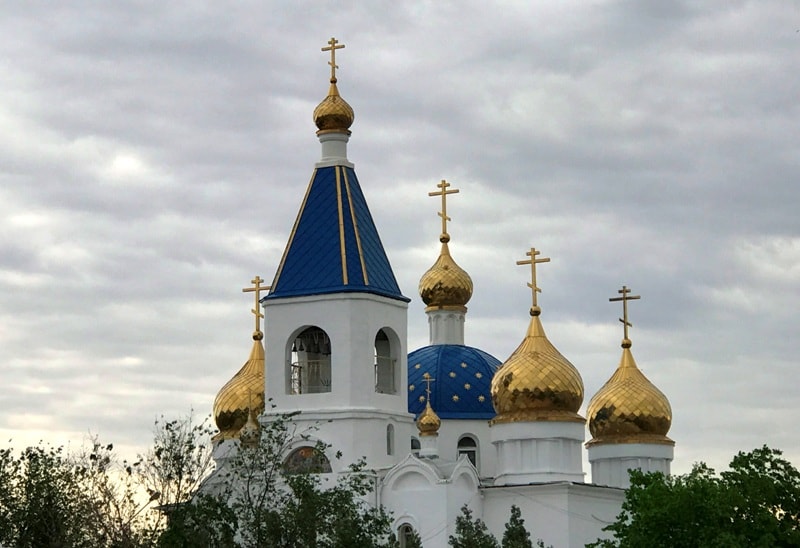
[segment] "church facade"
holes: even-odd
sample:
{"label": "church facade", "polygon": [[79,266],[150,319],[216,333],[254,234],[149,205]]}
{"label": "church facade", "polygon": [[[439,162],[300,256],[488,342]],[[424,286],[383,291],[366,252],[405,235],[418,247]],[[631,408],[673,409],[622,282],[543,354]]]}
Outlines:
{"label": "church facade", "polygon": [[[449,248],[447,197],[459,191],[442,180],[429,195],[441,199],[441,252],[432,267],[422,275],[419,286],[429,326],[429,346],[409,351],[406,344],[408,299],[399,288],[347,150],[355,113],[338,91],[335,54],[342,46],[333,38],[329,43],[331,74],[328,94],[313,112],[321,150],[281,260],[269,288],[254,278],[256,325],[252,350],[243,368],[218,392],[213,411],[219,431],[215,439],[215,454],[220,462],[273,413],[301,412],[294,419],[300,429],[314,427],[313,438],[298,437],[286,451],[287,466],[311,457],[315,440],[331,445],[330,454],[321,456],[323,470],[333,475],[363,457],[378,478],[371,502],[391,510],[399,538],[415,530],[427,548],[445,547],[464,504],[500,538],[512,505],[518,506],[529,530],[553,547],[575,547],[596,540],[619,513],[630,468],[669,473],[675,443],[667,437],[672,413],[667,399],[639,370],[629,348],[627,302],[636,298],[625,286],[620,292],[625,330],[619,367],[587,406],[587,419],[578,414],[585,397],[580,373],[552,344],[544,331],[536,277],[537,265],[549,261],[532,247],[518,264],[530,267],[532,301],[529,324],[517,349],[504,361],[465,344],[464,325],[473,287],[471,277],[454,261]],[[582,468],[585,449],[591,464],[591,483]],[[275,406],[265,411],[265,400]],[[587,422],[591,438],[586,442]]]}

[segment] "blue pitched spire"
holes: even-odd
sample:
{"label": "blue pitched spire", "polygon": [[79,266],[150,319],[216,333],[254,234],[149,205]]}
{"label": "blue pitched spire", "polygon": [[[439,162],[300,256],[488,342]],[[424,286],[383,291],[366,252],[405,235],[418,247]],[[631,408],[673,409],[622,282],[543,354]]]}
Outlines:
{"label": "blue pitched spire", "polygon": [[341,165],[332,165],[327,167],[319,167],[315,170],[267,299],[345,292],[363,292],[375,294],[409,302],[401,293],[353,168]]}

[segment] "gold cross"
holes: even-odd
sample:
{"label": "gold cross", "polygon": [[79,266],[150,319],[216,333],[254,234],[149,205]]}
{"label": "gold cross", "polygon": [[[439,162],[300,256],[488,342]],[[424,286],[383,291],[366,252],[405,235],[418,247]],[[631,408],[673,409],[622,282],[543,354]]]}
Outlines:
{"label": "gold cross", "polygon": [[262,286],[261,283],[266,281],[257,276],[250,282],[255,286],[241,289],[244,292],[255,292],[255,308],[251,309],[251,311],[255,316],[255,331],[260,333],[260,319],[264,318],[264,315],[259,311],[260,299],[260,292],[271,289],[271,286]]}
{"label": "gold cross", "polygon": [[541,289],[537,286],[536,265],[542,263],[550,262],[550,258],[546,258],[536,259],[536,255],[540,255],[541,252],[532,247],[526,254],[530,259],[515,262],[518,265],[524,265],[531,264],[531,276],[532,282],[526,284],[532,291],[532,313],[538,310],[537,297],[537,293],[541,292]]}
{"label": "gold cross", "polygon": [[427,398],[428,404],[430,401],[430,394],[431,392],[430,387],[430,383],[434,381],[435,381],[435,379],[431,377],[430,373],[427,372],[423,374],[424,383],[425,381],[427,386],[426,389]]}
{"label": "gold cross", "polygon": [[636,300],[642,298],[637,295],[628,295],[632,291],[624,285],[623,285],[622,289],[617,291],[622,295],[621,297],[609,298],[609,302],[614,302],[623,301],[623,317],[618,320],[624,324],[624,339],[629,340],[628,332],[628,328],[633,326],[628,320],[628,315],[627,302],[630,300]]}
{"label": "gold cross", "polygon": [[331,53],[331,59],[328,64],[331,66],[331,82],[334,83],[336,82],[336,78],[335,71],[338,67],[335,62],[335,50],[340,49],[346,48],[344,44],[336,45],[340,43],[333,37],[327,42],[330,46],[321,48],[321,52],[330,51]]}
{"label": "gold cross", "polygon": [[438,214],[442,219],[442,233],[439,240],[445,243],[450,240],[447,231],[447,222],[452,219],[447,215],[446,200],[446,196],[450,194],[460,193],[458,189],[446,190],[451,185],[443,179],[437,186],[440,190],[435,192],[430,192],[427,194],[431,197],[436,196],[441,196],[442,206],[441,205],[442,210]]}

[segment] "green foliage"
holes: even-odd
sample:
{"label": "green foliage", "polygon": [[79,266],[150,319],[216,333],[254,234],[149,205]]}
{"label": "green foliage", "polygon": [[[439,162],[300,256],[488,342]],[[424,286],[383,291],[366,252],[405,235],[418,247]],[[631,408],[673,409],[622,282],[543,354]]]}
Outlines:
{"label": "green foliage", "polygon": [[632,548],[657,546],[684,547],[755,547],[800,546],[800,473],[787,461],[780,457],[781,452],[765,446],[747,453],[740,452],[733,459],[728,470],[718,476],[704,464],[696,464],[688,475],[666,477],[659,473],[644,474],[638,471],[631,471],[631,484],[617,521],[604,529],[614,534],[614,540],[598,541],[590,546],[605,548],[613,547]]}
{"label": "green foliage", "polygon": [[502,540],[502,548],[533,548],[533,544],[530,538],[530,533],[525,529],[524,520],[521,516],[521,511],[516,505],[512,505],[511,510],[511,515],[509,520],[506,524],[504,534]]}
{"label": "green foliage", "polygon": [[24,548],[59,546],[91,547],[100,545],[103,540],[91,519],[92,499],[82,488],[81,475],[62,448],[42,447],[30,447],[16,457],[12,449],[0,450],[0,544]]}
{"label": "green foliage", "polygon": [[[419,535],[415,530],[411,530],[407,537],[405,539],[405,543],[404,548],[423,548],[422,540]],[[391,547],[394,548],[400,548],[400,542],[393,537]]]}
{"label": "green foliage", "polygon": [[224,502],[215,497],[204,495],[198,495],[190,503],[179,505],[172,509],[167,511],[168,519],[168,524],[165,530],[159,535],[157,543],[158,548],[192,548],[200,546],[212,546],[216,548],[235,548],[236,518],[232,509]]}
{"label": "green foliage", "polygon": [[297,432],[291,415],[276,415],[264,424],[258,444],[252,447],[242,447],[226,468],[207,490],[216,492],[216,496],[228,503],[237,519],[240,546],[252,547],[269,546],[273,547],[366,548],[389,546],[390,517],[383,509],[369,504],[365,500],[375,487],[375,473],[367,470],[364,462],[360,461],[349,466],[347,472],[339,475],[311,473],[306,469],[288,472],[284,468],[284,459],[298,439],[312,445],[314,459],[329,452],[330,446],[310,442],[312,431]]}
{"label": "green foliage", "polygon": [[410,537],[406,541],[406,548],[423,548],[422,540],[418,533],[415,530],[411,532]]}
{"label": "green foliage", "polygon": [[483,521],[479,519],[473,519],[471,509],[465,504],[461,509],[461,514],[456,518],[455,531],[455,535],[449,536],[449,545],[454,548],[499,548],[498,542],[490,532]]}
{"label": "green foliage", "polygon": [[10,448],[0,450],[0,546],[29,547],[143,548],[157,546],[167,523],[166,513],[158,509],[177,509],[189,500],[211,468],[207,421],[196,425],[190,417],[173,421],[157,420],[153,448],[133,462],[119,461],[112,444],[104,444],[93,438],[77,452],[45,446],[29,447],[18,455]]}

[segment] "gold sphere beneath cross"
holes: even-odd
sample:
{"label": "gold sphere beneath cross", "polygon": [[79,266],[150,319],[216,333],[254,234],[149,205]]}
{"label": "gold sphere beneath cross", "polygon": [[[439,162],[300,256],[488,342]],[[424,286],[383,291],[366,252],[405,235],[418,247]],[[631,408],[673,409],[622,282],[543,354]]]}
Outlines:
{"label": "gold sphere beneath cross", "polygon": [[419,293],[426,306],[433,308],[458,307],[465,307],[472,295],[473,285],[471,278],[451,257],[447,243],[443,243],[440,255],[436,262],[421,278],[419,284]]}
{"label": "gold sphere beneath cross", "polygon": [[313,115],[314,122],[320,132],[336,131],[349,133],[349,129],[354,121],[354,112],[352,108],[339,94],[335,80],[332,80],[328,96],[315,108]]}

